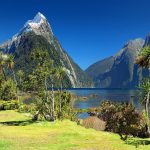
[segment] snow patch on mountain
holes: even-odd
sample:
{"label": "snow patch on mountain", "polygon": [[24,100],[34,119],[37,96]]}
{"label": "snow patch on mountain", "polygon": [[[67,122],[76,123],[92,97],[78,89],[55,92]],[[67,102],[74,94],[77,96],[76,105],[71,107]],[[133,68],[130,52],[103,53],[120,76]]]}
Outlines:
{"label": "snow patch on mountain", "polygon": [[25,23],[24,28],[28,27],[29,25],[31,28],[35,28],[38,29],[42,23],[46,22],[46,18],[43,14],[42,15],[39,11],[36,16],[35,16],[33,20],[30,20]]}

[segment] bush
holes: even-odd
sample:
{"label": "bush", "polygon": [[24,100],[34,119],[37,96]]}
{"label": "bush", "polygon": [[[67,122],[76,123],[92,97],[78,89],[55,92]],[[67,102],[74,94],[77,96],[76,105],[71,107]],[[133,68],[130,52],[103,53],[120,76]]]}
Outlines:
{"label": "bush", "polygon": [[98,117],[104,121],[106,121],[106,130],[112,132],[118,133],[120,135],[121,139],[126,140],[128,135],[143,137],[145,136],[145,123],[143,117],[143,115],[138,112],[132,105],[127,103],[125,104],[116,103],[108,102],[103,102],[100,107],[100,112],[98,116]]}
{"label": "bush", "polygon": [[98,117],[104,121],[109,122],[110,121],[110,117],[111,119],[113,115],[114,116],[116,112],[120,111],[119,110],[119,106],[121,106],[119,104],[108,101],[105,101],[101,103],[99,111],[100,111],[98,115]]}
{"label": "bush", "polygon": [[36,110],[35,105],[33,104],[28,105],[24,104],[21,104],[18,109],[18,112],[25,113],[23,112],[27,113],[25,112],[34,113],[36,112]]}
{"label": "bush", "polygon": [[2,84],[0,88],[0,99],[8,101],[14,99],[18,98],[17,97],[17,94],[16,89],[17,91],[16,87],[16,83],[15,85],[14,81],[10,78]]}
{"label": "bush", "polygon": [[0,100],[0,110],[14,110],[19,108],[19,104],[18,101],[15,100],[7,101]]}

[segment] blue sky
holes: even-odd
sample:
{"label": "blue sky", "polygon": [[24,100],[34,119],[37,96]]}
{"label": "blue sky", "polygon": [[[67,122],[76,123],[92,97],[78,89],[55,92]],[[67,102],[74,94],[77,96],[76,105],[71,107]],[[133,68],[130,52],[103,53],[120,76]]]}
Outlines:
{"label": "blue sky", "polygon": [[128,40],[140,37],[144,38],[150,31],[150,0],[2,0],[0,3],[0,43],[6,40],[19,31],[26,21],[33,18],[37,12],[41,12],[46,16],[50,23],[52,27],[54,33],[59,40],[64,49],[68,52],[75,62],[81,66],[81,68],[86,69],[90,65],[102,59],[110,56],[116,53]]}

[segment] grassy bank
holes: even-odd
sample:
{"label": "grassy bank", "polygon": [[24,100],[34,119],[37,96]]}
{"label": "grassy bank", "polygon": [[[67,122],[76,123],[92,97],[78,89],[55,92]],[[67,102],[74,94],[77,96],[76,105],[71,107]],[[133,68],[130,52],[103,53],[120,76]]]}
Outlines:
{"label": "grassy bank", "polygon": [[[30,120],[31,118],[26,114],[21,114],[14,111],[0,111],[0,150],[132,150],[136,149],[143,150],[150,150],[149,140],[137,139],[130,139],[127,145],[125,142],[121,141],[119,136],[115,134],[104,132],[99,132],[92,129],[86,129],[80,126],[76,125],[76,123],[68,120],[60,121],[56,121],[55,123],[43,122],[38,122],[34,123]],[[137,143],[141,143],[137,149],[136,147]],[[148,145],[142,145],[146,143]]]}

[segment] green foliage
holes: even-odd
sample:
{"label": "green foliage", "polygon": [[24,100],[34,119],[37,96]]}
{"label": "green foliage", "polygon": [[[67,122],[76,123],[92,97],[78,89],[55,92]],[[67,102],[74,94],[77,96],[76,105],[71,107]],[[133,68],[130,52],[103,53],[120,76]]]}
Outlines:
{"label": "green foliage", "polygon": [[140,88],[139,93],[139,97],[142,104],[145,105],[147,99],[147,95],[149,91],[150,87],[150,78],[145,78],[140,82],[139,86],[139,90]]}
{"label": "green foliage", "polygon": [[149,136],[150,138],[150,129],[149,114],[149,110],[150,96],[150,78],[147,78],[143,79],[143,80],[140,84],[139,86],[140,90],[140,95],[139,93],[140,100],[142,105],[144,105],[144,114],[146,122],[146,126],[145,126],[147,134],[147,136]]}
{"label": "green foliage", "polygon": [[52,69],[51,70],[52,66],[52,62],[48,57],[47,59],[48,55],[47,51],[44,51],[40,49],[34,49],[31,54],[31,57],[34,64],[36,64],[36,66],[32,72],[26,77],[23,83],[23,89],[27,91],[36,91],[43,90],[45,87],[45,79],[46,81],[49,77]]}
{"label": "green foliage", "polygon": [[[15,76],[15,74],[13,70],[14,64],[14,60],[12,55],[5,55],[2,53],[0,53],[0,99],[8,101],[14,99],[18,98],[17,97],[17,82]],[[11,71],[13,76],[13,80],[10,76],[9,79],[6,74],[6,71]]]}
{"label": "green foliage", "polygon": [[18,70],[16,74],[18,78],[18,82],[19,80],[18,84],[18,88],[22,91],[23,91],[23,84],[24,78],[24,74],[23,70]]}
{"label": "green foliage", "polygon": [[20,106],[19,104],[18,112],[23,113],[28,113],[26,112],[33,114],[36,112],[36,108],[35,104],[25,105],[27,104],[21,104]]}
{"label": "green foliage", "polygon": [[2,82],[3,84],[0,85],[0,99],[8,101],[14,99],[16,99],[17,95],[16,90],[16,85],[14,81],[10,78],[6,81]]}
{"label": "green foliage", "polygon": [[136,60],[136,62],[139,66],[147,68],[149,68],[150,64],[150,46],[146,46],[143,48],[142,49],[139,54]]}
{"label": "green foliage", "polygon": [[[55,99],[54,104],[54,111],[53,108],[53,100],[51,92],[48,92],[47,98],[46,96],[45,98],[45,93],[40,92],[40,93],[37,94],[34,100],[34,101],[36,105],[36,111],[38,111],[38,114],[44,118],[44,119],[49,120],[54,117],[56,120],[56,118],[61,119],[72,119],[74,118],[71,105],[71,94],[67,92],[63,92],[61,93],[55,92],[54,99]],[[60,105],[59,101],[59,97],[61,96],[62,100],[61,105]],[[60,110],[60,106],[61,106],[61,113]]]}
{"label": "green foliage", "polygon": [[17,100],[13,100],[9,101],[0,100],[0,110],[12,110],[20,108],[19,107],[19,102]]}
{"label": "green foliage", "polygon": [[140,55],[147,57],[149,56],[150,58],[150,47],[149,46],[145,46],[144,49],[143,47],[139,54]]}
{"label": "green foliage", "polygon": [[[32,67],[32,72],[27,76],[25,78],[23,82],[23,90],[32,92],[35,96],[34,96],[33,100],[35,104],[35,114],[33,118],[33,120],[37,120],[39,116],[43,119],[49,120],[53,120],[57,118],[68,118],[71,110],[71,95],[66,92],[62,92],[62,87],[63,81],[65,74],[65,70],[61,68],[54,68],[53,62],[49,58],[49,54],[47,51],[40,48],[36,48],[38,49],[33,49],[30,58],[31,56],[31,62],[35,65],[33,69]],[[53,80],[56,76],[59,84],[61,83],[61,91],[57,92],[53,92]],[[48,88],[50,84],[52,88],[52,91],[48,91]],[[26,109],[27,105],[23,107]],[[28,107],[27,110],[28,112]]]}
{"label": "green foliage", "polygon": [[[67,92],[63,92],[59,93],[61,97],[62,100],[61,105],[61,112],[57,111],[57,117],[62,119],[66,118],[69,119],[73,119],[74,115],[74,113],[72,111],[72,106],[71,105],[72,101],[71,94]],[[57,102],[58,106],[57,105],[58,109],[60,106]],[[57,97],[57,101],[60,101],[58,99]]]}

